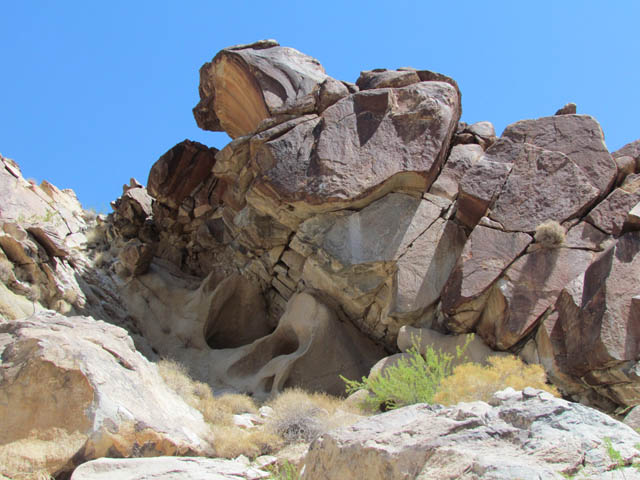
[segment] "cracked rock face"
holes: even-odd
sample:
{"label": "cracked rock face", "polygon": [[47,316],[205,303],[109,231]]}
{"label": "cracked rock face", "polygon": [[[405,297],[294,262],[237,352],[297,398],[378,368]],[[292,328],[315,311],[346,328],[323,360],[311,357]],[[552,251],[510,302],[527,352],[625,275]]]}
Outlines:
{"label": "cracked rock face", "polygon": [[530,479],[548,478],[559,479],[578,474],[591,478],[615,478],[606,476],[618,465],[608,452],[605,438],[610,439],[612,448],[620,453],[624,465],[622,469],[626,478],[637,478],[637,471],[630,465],[640,459],[640,452],[634,447],[640,439],[640,435],[627,426],[598,411],[554,397],[546,392],[528,388],[521,392],[508,389],[496,393],[489,404],[484,402],[462,403],[452,407],[432,406],[420,404],[402,408],[363,420],[351,426],[329,432],[313,442],[305,461],[304,479],[351,478],[385,479],[390,478],[433,479],[438,478],[511,480],[515,478]]}
{"label": "cracked rock face", "polygon": [[[0,312],[12,320],[46,307],[70,314],[88,314],[126,327],[144,354],[172,356],[187,364],[193,376],[217,388],[244,390],[261,397],[293,384],[340,393],[339,373],[360,377],[387,351],[396,351],[398,333],[412,327],[448,335],[475,332],[491,349],[512,351],[541,364],[564,394],[608,410],[640,403],[637,370],[638,318],[637,235],[640,225],[637,141],[610,155],[598,122],[590,116],[570,113],[513,123],[498,139],[490,122],[460,123],[461,97],[456,82],[442,74],[410,68],[365,71],[355,85],[328,77],[317,60],[269,40],[224,49],[201,68],[200,101],[193,113],[202,129],[227,132],[234,139],[220,151],[187,139],[168,150],[150,170],[147,189],[132,179],[109,218],[88,219],[73,196],[46,183],[36,187],[23,179],[16,164],[3,158],[0,173]],[[550,219],[559,223],[560,240],[553,248],[535,240],[537,227]]]}

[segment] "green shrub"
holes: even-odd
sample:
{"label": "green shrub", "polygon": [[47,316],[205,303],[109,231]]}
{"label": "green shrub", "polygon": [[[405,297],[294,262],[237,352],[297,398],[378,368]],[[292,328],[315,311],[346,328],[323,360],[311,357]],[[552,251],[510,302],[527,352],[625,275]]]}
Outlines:
{"label": "green shrub", "polygon": [[442,381],[453,372],[452,362],[462,357],[473,336],[469,336],[463,348],[457,347],[455,355],[445,353],[428,346],[423,356],[416,345],[407,350],[408,356],[400,359],[396,364],[387,367],[381,374],[370,376],[372,378],[362,377],[361,381],[347,379],[343,376],[339,376],[346,383],[346,393],[350,394],[362,389],[367,390],[372,394],[364,402],[364,406],[369,409],[375,410],[381,407],[386,410],[417,403],[431,403]]}

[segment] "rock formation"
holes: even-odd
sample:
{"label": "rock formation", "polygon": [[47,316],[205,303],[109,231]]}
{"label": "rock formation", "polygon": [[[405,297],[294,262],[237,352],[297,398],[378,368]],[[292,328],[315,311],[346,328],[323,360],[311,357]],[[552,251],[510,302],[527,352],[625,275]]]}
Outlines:
{"label": "rock formation", "polygon": [[[529,388],[522,393],[509,389],[496,393],[489,404],[484,402],[462,403],[453,407],[434,406],[419,404],[378,415],[348,427],[327,433],[313,443],[305,461],[304,480],[336,478],[399,479],[490,479],[494,480],[531,479],[560,479],[574,476],[588,478],[640,478],[633,464],[640,456],[635,444],[640,436],[630,428],[597,411],[556,398],[546,392]],[[621,467],[609,454],[606,441],[621,457]]]}
{"label": "rock formation", "polygon": [[[100,348],[118,362],[136,353],[116,354],[95,331],[129,341],[93,318],[126,328],[138,350],[151,360],[168,356],[185,364],[193,376],[218,391],[237,390],[263,399],[291,385],[339,394],[344,390],[338,374],[359,379],[386,355],[406,350],[417,331],[421,347],[454,348],[463,340],[455,335],[476,333],[471,357],[482,362],[490,352],[513,352],[530,362],[542,363],[550,378],[567,398],[611,412],[640,404],[640,254],[640,140],[609,154],[598,121],[567,104],[553,116],[515,122],[498,138],[491,123],[461,124],[461,93],[455,81],[440,73],[409,68],[364,71],[354,84],[330,78],[317,60],[270,40],[223,49],[200,70],[200,101],[193,112],[200,128],[227,132],[233,140],[221,150],[186,140],[169,149],[151,168],[146,188],[133,178],[107,218],[83,211],[74,194],[45,182],[38,186],[24,179],[16,163],[0,156],[0,331],[5,333],[3,365],[20,352],[48,351],[39,343],[77,321],[79,339],[64,342],[47,372],[54,382],[69,371],[86,402],[69,408],[102,410],[90,360],[87,368],[66,360],[74,349]],[[85,445],[109,418],[108,432],[118,432],[117,412],[99,413],[100,421],[78,414],[76,461],[94,458]],[[183,439],[164,440],[162,426],[135,413],[159,438],[153,454],[204,451]],[[9,366],[0,382],[0,396],[20,385]],[[537,230],[555,221],[557,244],[542,242]],[[62,471],[74,462],[66,457],[48,471]],[[136,449],[138,438],[134,435],[117,448]],[[21,334],[33,339],[19,346]],[[129,359],[120,364],[131,375]],[[63,320],[44,309],[70,316]],[[24,398],[40,394],[22,389]],[[112,447],[101,440],[102,452]]]}

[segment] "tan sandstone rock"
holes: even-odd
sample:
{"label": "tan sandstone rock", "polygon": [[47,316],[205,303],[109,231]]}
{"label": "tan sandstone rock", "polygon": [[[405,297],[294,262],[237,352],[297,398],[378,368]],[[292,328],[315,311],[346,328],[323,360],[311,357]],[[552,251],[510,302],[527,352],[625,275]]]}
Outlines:
{"label": "tan sandstone rock", "polygon": [[130,338],[123,329],[86,317],[64,317],[52,312],[41,312],[27,319],[0,323],[0,339],[2,366],[0,381],[0,416],[3,420],[3,427],[0,431],[0,456],[6,464],[1,467],[10,474],[41,469],[52,475],[71,471],[78,463],[103,456],[169,455],[203,455],[211,452],[212,433],[199,413],[188,406],[166,386],[154,367],[136,351]]}

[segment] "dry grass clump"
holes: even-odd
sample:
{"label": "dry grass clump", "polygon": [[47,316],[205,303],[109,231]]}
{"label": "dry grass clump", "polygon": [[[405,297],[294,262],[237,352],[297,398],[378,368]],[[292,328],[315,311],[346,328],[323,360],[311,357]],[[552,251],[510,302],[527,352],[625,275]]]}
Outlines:
{"label": "dry grass clump", "polygon": [[547,220],[536,227],[535,236],[535,241],[543,246],[547,248],[555,248],[563,244],[565,240],[565,230],[556,220]]}
{"label": "dry grass clump", "polygon": [[158,370],[167,385],[173,390],[189,405],[201,412],[205,420],[209,423],[216,426],[233,425],[233,415],[243,413],[257,413],[257,407],[251,398],[246,395],[234,394],[229,394],[218,397],[214,396],[209,385],[193,380],[188,374],[184,366],[172,360],[164,359],[157,363]]}
{"label": "dry grass clump", "polygon": [[284,442],[282,438],[275,434],[260,428],[247,430],[234,426],[214,426],[213,430],[214,434],[214,447],[216,456],[229,459],[233,459],[240,455],[244,455],[250,458],[255,458],[262,455],[266,455],[274,453],[284,446]]}
{"label": "dry grass clump", "polygon": [[349,422],[349,415],[341,415],[341,408],[344,400],[322,393],[310,393],[298,388],[292,388],[284,391],[268,404],[274,411],[273,415],[267,420],[266,429],[283,438],[286,443],[309,442],[328,430],[337,426],[336,423],[344,424]]}
{"label": "dry grass clump", "polygon": [[233,414],[257,413],[257,406],[249,396],[240,394],[225,394],[218,397],[214,396],[209,385],[194,380],[190,378],[184,366],[172,360],[164,359],[157,363],[158,369],[166,384],[172,389],[188,404],[202,413],[205,420],[211,425],[214,436],[214,447],[216,456],[230,459],[242,455],[252,458],[262,455],[273,453],[282,447],[284,442],[278,435],[260,428],[250,429],[244,429],[235,425],[233,421]]}
{"label": "dry grass clump", "polygon": [[458,366],[454,369],[453,374],[442,381],[439,389],[434,397],[434,401],[446,405],[451,405],[461,402],[467,402],[480,400],[488,401],[496,391],[502,390],[507,387],[511,387],[517,390],[521,390],[528,386],[547,391],[556,396],[560,396],[556,388],[546,384],[546,375],[541,365],[526,365],[516,356],[495,356],[488,359],[489,365],[485,366],[475,363],[466,363]]}

